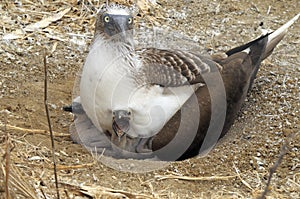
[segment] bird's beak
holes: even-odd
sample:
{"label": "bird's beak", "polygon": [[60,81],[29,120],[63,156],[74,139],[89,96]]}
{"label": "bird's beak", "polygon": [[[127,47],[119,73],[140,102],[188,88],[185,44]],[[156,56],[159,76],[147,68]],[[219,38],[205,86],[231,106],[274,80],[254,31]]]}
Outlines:
{"label": "bird's beak", "polygon": [[124,38],[126,38],[126,32],[130,30],[129,29],[127,23],[127,18],[121,17],[115,17],[114,19],[115,25],[114,23],[115,27],[116,33],[121,35]]}
{"label": "bird's beak", "polygon": [[127,111],[119,110],[121,111],[114,111],[113,116],[112,128],[115,134],[120,138],[122,137],[129,131],[130,127],[130,117]]}
{"label": "bird's beak", "polygon": [[105,31],[109,36],[120,39],[123,42],[130,44],[132,44],[133,38],[133,26],[132,24],[128,24],[128,16],[120,15],[111,15],[111,18],[112,22],[109,26],[105,28]]}
{"label": "bird's beak", "polygon": [[117,120],[119,121],[113,120],[113,122],[112,127],[116,135],[121,138],[122,137],[124,136],[127,131],[128,133],[129,127],[128,129],[129,125],[129,122],[125,120]]}

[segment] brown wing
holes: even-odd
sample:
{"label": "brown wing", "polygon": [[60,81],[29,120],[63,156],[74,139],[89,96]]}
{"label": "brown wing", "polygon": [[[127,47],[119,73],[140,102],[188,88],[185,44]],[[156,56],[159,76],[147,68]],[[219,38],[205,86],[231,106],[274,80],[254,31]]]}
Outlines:
{"label": "brown wing", "polygon": [[205,83],[201,75],[211,72],[215,69],[215,62],[213,62],[209,56],[199,55],[195,53],[178,50],[166,50],[151,48],[147,49],[144,49],[139,52],[143,65],[143,66],[140,70],[141,75],[143,75],[147,83],[160,85],[166,87],[176,87],[190,84]]}

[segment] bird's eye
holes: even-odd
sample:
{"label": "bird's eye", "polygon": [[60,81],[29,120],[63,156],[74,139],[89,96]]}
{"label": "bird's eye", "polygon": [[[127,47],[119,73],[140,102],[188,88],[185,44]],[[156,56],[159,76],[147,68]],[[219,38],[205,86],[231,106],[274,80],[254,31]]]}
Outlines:
{"label": "bird's eye", "polygon": [[104,18],[104,22],[108,23],[110,20],[109,16],[105,16]]}
{"label": "bird's eye", "polygon": [[133,18],[131,17],[129,19],[128,17],[128,22],[130,25],[133,21]]}

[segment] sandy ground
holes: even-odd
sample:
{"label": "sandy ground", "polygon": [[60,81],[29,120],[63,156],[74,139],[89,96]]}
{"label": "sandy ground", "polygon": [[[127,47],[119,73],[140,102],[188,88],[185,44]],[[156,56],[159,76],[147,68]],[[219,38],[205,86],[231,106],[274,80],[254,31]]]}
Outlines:
{"label": "sandy ground", "polygon": [[[207,156],[173,163],[162,169],[142,174],[126,173],[112,169],[96,161],[82,146],[72,143],[68,135],[68,129],[72,121],[72,115],[62,111],[61,107],[71,102],[74,81],[88,51],[88,46],[92,38],[95,8],[100,2],[92,0],[45,1],[41,0],[6,0],[0,2],[0,61],[1,65],[0,82],[0,159],[0,197],[4,197],[5,185],[5,168],[10,169],[9,187],[12,198],[55,198],[55,187],[52,166],[51,143],[47,132],[48,126],[44,108],[43,95],[44,73],[42,64],[44,51],[48,53],[49,81],[48,99],[53,129],[56,133],[55,140],[58,174],[61,198],[86,198],[82,192],[97,198],[121,198],[125,196],[129,198],[256,198],[264,190],[269,174],[269,170],[278,159],[283,143],[287,140],[288,151],[284,156],[281,164],[274,174],[269,191],[268,198],[300,198],[300,113],[299,89],[300,64],[300,22],[295,24],[270,58],[263,63],[254,86],[239,116],[231,130]],[[257,37],[261,34],[260,28],[275,29],[300,12],[300,2],[296,0],[279,1],[267,0],[262,2],[254,0],[250,2],[245,0],[239,1],[232,0],[220,1],[173,1],[158,1],[159,5],[144,10],[137,20],[171,27],[189,36],[206,48],[215,51],[224,51]],[[66,11],[61,19],[53,18],[53,22],[38,30],[32,30],[28,25],[62,11]],[[170,175],[177,176],[177,179],[162,179]],[[7,146],[13,149],[5,156]],[[183,176],[192,177],[185,180],[179,178]],[[10,166],[5,165],[10,158]],[[5,140],[8,134],[9,141]]]}

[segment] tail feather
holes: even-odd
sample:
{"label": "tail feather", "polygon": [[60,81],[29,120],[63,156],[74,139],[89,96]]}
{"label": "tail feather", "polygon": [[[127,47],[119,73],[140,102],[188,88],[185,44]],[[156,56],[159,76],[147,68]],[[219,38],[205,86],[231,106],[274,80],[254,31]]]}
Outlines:
{"label": "tail feather", "polygon": [[298,19],[300,15],[300,13],[297,15],[289,21],[275,31],[271,33],[268,37],[268,41],[266,47],[265,52],[262,58],[262,60],[268,57],[273,51],[276,46],[283,38],[287,32],[289,27],[295,23]]}
{"label": "tail feather", "polygon": [[277,45],[283,38],[287,32],[289,27],[294,23],[297,21],[300,16],[300,13],[293,18],[282,26],[273,32],[269,33],[266,34],[250,42],[241,46],[234,48],[226,52],[226,55],[229,57],[237,53],[243,52],[248,54],[250,59],[252,63],[250,67],[253,69],[251,76],[250,83],[250,89],[254,80],[259,69],[260,63],[269,56]]}
{"label": "tail feather", "polygon": [[263,40],[267,37],[268,37],[266,46],[262,55],[261,54],[260,60],[263,60],[269,56],[273,51],[276,46],[283,38],[287,32],[289,27],[295,23],[298,19],[300,17],[300,13],[297,15],[289,21],[279,28],[273,32],[266,34],[248,43],[238,47],[232,49],[226,52],[227,56],[230,56],[236,53],[238,53],[242,51],[249,52],[252,50],[257,50],[254,46],[259,42]]}

